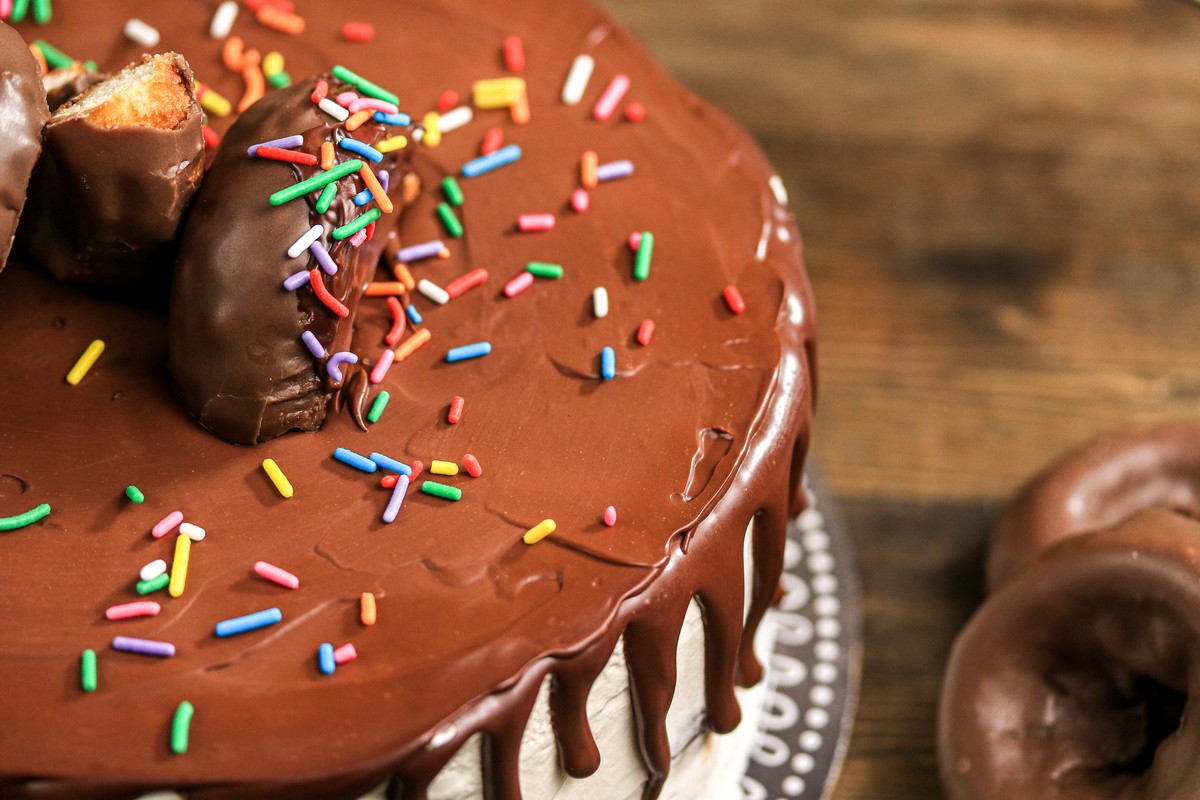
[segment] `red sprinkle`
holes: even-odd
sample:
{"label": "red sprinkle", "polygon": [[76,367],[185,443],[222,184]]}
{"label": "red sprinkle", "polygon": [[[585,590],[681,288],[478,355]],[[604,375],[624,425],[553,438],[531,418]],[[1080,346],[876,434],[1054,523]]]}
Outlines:
{"label": "red sprinkle", "polygon": [[398,481],[399,474],[390,474],[383,477],[380,482],[382,488],[393,489]]}
{"label": "red sprinkle", "polygon": [[375,28],[370,22],[346,22],[341,29],[341,34],[343,38],[350,42],[363,43],[375,40]]}
{"label": "red sprinkle", "polygon": [[655,332],[655,322],[651,319],[646,319],[639,326],[636,336],[638,343],[643,346],[648,346]]}
{"label": "red sprinkle", "polygon": [[523,214],[518,217],[517,227],[521,232],[535,232],[552,230],[555,226],[555,217],[551,214]]}
{"label": "red sprinkle", "polygon": [[205,146],[209,148],[216,148],[220,142],[220,136],[212,128],[207,125],[202,125],[202,134]]}
{"label": "red sprinkle", "polygon": [[640,122],[645,118],[646,114],[645,108],[641,103],[633,102],[626,106],[624,114],[627,120],[631,122]]}
{"label": "red sprinkle", "polygon": [[513,72],[519,72],[523,70],[526,63],[522,40],[518,36],[510,35],[504,39],[503,46],[503,51],[504,61],[507,69]]}
{"label": "red sprinkle", "polygon": [[446,90],[440,97],[437,102],[436,106],[439,113],[445,113],[451,110],[457,106],[459,102],[459,96],[457,92],[453,90]]}
{"label": "red sprinkle", "polygon": [[309,166],[317,165],[317,156],[307,153],[270,146],[262,145],[255,149],[257,157]]}
{"label": "red sprinkle", "polygon": [[735,314],[742,314],[746,309],[746,304],[740,292],[736,286],[731,284],[726,286],[724,290],[724,299],[731,312]]}
{"label": "red sprinkle", "polygon": [[385,337],[385,342],[389,347],[393,347],[399,342],[403,335],[406,325],[407,316],[399,300],[394,296],[390,296],[386,298],[386,303],[393,317],[393,324],[389,332]]}
{"label": "red sprinkle", "polygon": [[467,473],[473,478],[479,478],[482,474],[482,468],[477,458],[470,454],[465,454],[462,460]]}
{"label": "red sprinkle", "polygon": [[272,7],[293,13],[295,9],[294,3],[289,0],[245,0],[246,6],[252,10],[257,11],[264,7]]}
{"label": "red sprinkle", "polygon": [[310,279],[310,283],[318,299],[338,316],[343,318],[347,317],[349,313],[348,308],[330,293],[326,287],[319,269],[314,269],[309,271]]}
{"label": "red sprinkle", "polygon": [[448,424],[457,424],[462,418],[465,402],[464,398],[460,396],[454,396],[451,402],[447,417]]}
{"label": "red sprinkle", "polygon": [[320,79],[317,82],[310,99],[314,104],[319,102],[327,96],[329,87],[327,81]]}
{"label": "red sprinkle", "polygon": [[487,155],[496,151],[502,146],[504,138],[503,130],[497,127],[493,127],[487,131],[482,141],[479,152],[483,155]]}
{"label": "red sprinkle", "polygon": [[376,227],[376,223],[374,222],[369,223],[364,230],[365,234],[365,241],[370,241],[373,237]]}
{"label": "red sprinkle", "polygon": [[411,464],[411,472],[410,479],[415,480],[424,469],[424,465],[422,461],[418,460],[414,460]]}
{"label": "red sprinkle", "polygon": [[489,276],[487,270],[483,268],[477,268],[456,279],[445,286],[444,289],[451,298],[455,298],[459,296],[469,289],[482,284],[487,280]]}
{"label": "red sprinkle", "polygon": [[587,211],[590,205],[590,196],[586,189],[577,189],[572,192],[570,203],[573,210],[578,213],[583,213]]}

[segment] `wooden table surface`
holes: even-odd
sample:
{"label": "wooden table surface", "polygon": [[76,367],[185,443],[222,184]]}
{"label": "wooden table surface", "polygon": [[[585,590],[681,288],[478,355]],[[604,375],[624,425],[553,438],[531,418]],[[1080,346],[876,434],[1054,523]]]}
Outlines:
{"label": "wooden table surface", "polygon": [[1200,401],[1200,3],[1171,0],[603,0],[683,82],[742,122],[759,139],[784,178],[803,235],[821,317],[821,384],[814,455],[846,512],[859,554],[865,591],[866,654],[859,714],[836,800],[940,798],[932,740],[941,671],[951,640],[979,600],[983,541],[998,505],[1048,459],[1106,430],[1197,415]]}

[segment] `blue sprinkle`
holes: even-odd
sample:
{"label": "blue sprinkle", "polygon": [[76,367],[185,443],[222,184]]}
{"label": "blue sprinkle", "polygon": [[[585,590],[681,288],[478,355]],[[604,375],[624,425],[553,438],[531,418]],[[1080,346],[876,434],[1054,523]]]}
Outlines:
{"label": "blue sprinkle", "polygon": [[411,468],[407,465],[399,461],[377,452],[372,452],[368,458],[380,468],[399,473],[406,476],[411,476]]}
{"label": "blue sprinkle", "polygon": [[411,322],[415,324],[420,324],[424,321],[422,316],[413,305],[409,304],[406,309],[406,312]]}
{"label": "blue sprinkle", "polygon": [[336,669],[336,663],[334,657],[334,649],[331,643],[322,643],[319,648],[318,653],[318,659],[320,671],[326,675],[333,675]]}
{"label": "blue sprinkle", "polygon": [[373,200],[373,195],[369,189],[364,189],[353,197],[353,201],[355,205],[360,207],[367,204]]}
{"label": "blue sprinkle", "polygon": [[215,627],[215,634],[220,637],[226,637],[252,631],[278,623],[282,620],[282,611],[278,608],[271,608],[243,616],[225,620],[217,623]]}
{"label": "blue sprinkle", "polygon": [[452,363],[481,357],[490,354],[492,350],[491,342],[483,341],[450,349],[447,353],[445,357],[446,362]]}
{"label": "blue sprinkle", "polygon": [[334,458],[343,463],[367,473],[374,473],[378,468],[375,462],[346,448],[337,448],[334,452]]}
{"label": "blue sprinkle", "polygon": [[362,142],[349,137],[345,137],[339,140],[338,144],[341,148],[361,156],[375,163],[380,163],[383,159],[383,154],[373,147]]}
{"label": "blue sprinkle", "polygon": [[604,347],[601,352],[601,377],[605,380],[611,380],[616,376],[615,352],[612,347]]}
{"label": "blue sprinkle", "polygon": [[503,147],[495,152],[472,160],[463,165],[460,173],[466,177],[475,177],[512,163],[521,158],[522,152],[520,146],[514,144]]}
{"label": "blue sprinkle", "polygon": [[389,114],[381,111],[376,111],[373,115],[373,120],[380,123],[397,126],[408,126],[411,122],[411,118],[408,114],[400,113]]}

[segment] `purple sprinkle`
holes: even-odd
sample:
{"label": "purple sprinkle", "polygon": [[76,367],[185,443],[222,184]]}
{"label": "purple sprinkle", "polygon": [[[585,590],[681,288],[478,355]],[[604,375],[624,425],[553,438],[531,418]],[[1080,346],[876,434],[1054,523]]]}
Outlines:
{"label": "purple sprinkle", "polygon": [[389,188],[389,175],[388,170],[382,169],[377,172],[377,176],[381,189],[386,193]]}
{"label": "purple sprinkle", "polygon": [[319,265],[324,272],[329,275],[334,275],[338,272],[338,267],[323,244],[318,240],[310,244],[310,249]]}
{"label": "purple sprinkle", "polygon": [[402,474],[398,476],[397,481],[383,515],[383,521],[390,524],[395,521],[410,483],[410,478]]}
{"label": "purple sprinkle", "polygon": [[306,330],[301,335],[302,340],[314,357],[318,359],[325,357],[326,351],[320,343],[315,335],[310,331]]}
{"label": "purple sprinkle", "polygon": [[340,351],[330,356],[326,365],[327,371],[329,375],[334,381],[340,382],[344,379],[340,368],[340,364],[347,363],[353,364],[358,362],[358,356],[351,352],[345,351]]}
{"label": "purple sprinkle", "polygon": [[116,650],[144,655],[167,658],[174,656],[176,651],[175,645],[166,642],[121,636],[116,636],[112,641],[112,647]]}
{"label": "purple sprinkle", "polygon": [[596,178],[598,182],[604,182],[633,175],[634,170],[634,166],[632,162],[628,160],[622,160],[603,164],[598,166],[596,172]]}
{"label": "purple sprinkle", "polygon": [[295,291],[310,281],[310,276],[307,270],[303,270],[288,277],[283,283],[283,287],[289,291]]}
{"label": "purple sprinkle", "polygon": [[411,263],[420,260],[437,256],[445,247],[444,243],[440,240],[435,240],[401,249],[396,256],[396,260],[405,263]]}
{"label": "purple sprinkle", "polygon": [[297,134],[273,140],[263,142],[253,145],[247,149],[247,154],[252,157],[257,156],[257,147],[264,146],[276,147],[282,149],[294,149],[303,145],[304,139],[302,135]]}

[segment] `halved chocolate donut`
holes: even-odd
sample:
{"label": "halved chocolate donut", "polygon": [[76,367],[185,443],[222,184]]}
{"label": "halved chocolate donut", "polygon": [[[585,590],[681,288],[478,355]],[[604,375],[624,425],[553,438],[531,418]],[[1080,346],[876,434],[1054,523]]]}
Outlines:
{"label": "halved chocolate donut", "polygon": [[25,203],[28,183],[41,149],[41,132],[48,118],[46,98],[42,85],[39,66],[21,36],[8,25],[0,23],[0,271],[5,265]]}

